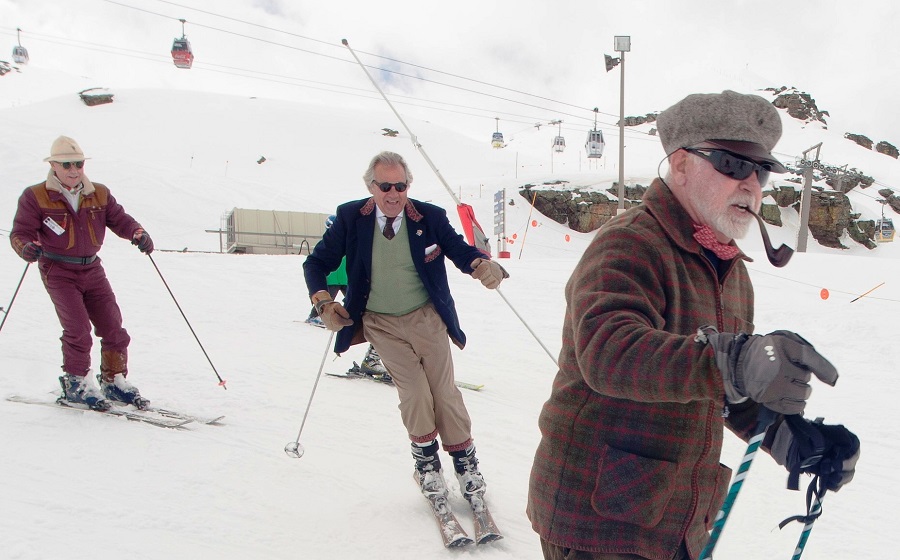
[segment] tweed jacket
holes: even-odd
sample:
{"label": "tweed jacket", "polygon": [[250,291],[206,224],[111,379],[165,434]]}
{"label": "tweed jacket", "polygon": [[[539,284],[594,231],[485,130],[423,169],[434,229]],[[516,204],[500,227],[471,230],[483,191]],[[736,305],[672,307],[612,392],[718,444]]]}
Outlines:
{"label": "tweed jacket", "polygon": [[[352,344],[363,342],[361,318],[365,310],[372,280],[372,258],[373,236],[376,229],[376,208],[374,197],[346,203],[338,207],[335,220],[303,264],[306,283],[310,295],[327,288],[326,275],[337,268],[345,255],[348,280],[347,294],[343,303],[354,323],[338,332],[334,348],[335,353],[345,352]],[[437,206],[408,198],[404,212],[413,263],[432,303],[446,325],[448,334],[458,347],[464,348],[466,338],[460,327],[454,301],[449,288],[444,257],[450,259],[461,272],[471,274],[470,263],[477,258],[487,258],[480,250],[467,244],[462,236],[454,230],[447,217],[446,211]]]}
{"label": "tweed jacket", "polygon": [[[59,190],[58,181],[50,180],[27,188],[20,197],[10,237],[11,246],[21,256],[25,244],[34,240],[40,240],[43,250],[56,254],[74,257],[90,257],[97,253],[103,244],[107,227],[119,237],[130,239],[141,225],[124,210],[104,184],[90,182],[85,178],[80,207],[75,213]],[[48,219],[56,223],[61,233],[57,233],[48,224]],[[100,266],[98,260],[86,266]],[[63,266],[67,263],[56,263]]]}
{"label": "tweed jacket", "polygon": [[[535,530],[545,540],[567,548],[606,553],[635,554],[654,560],[670,560],[684,540],[693,559],[699,555],[728,487],[732,471],[719,463],[723,434],[724,387],[711,348],[694,340],[698,326],[714,325],[722,332],[753,332],[753,291],[743,260],[751,260],[741,253],[718,275],[694,237],[691,218],[659,178],[646,191],[642,204],[609,221],[601,228],[568,281],[559,370],[538,420],[542,438],[537,449],[530,480],[527,513]],[[727,426],[746,441],[754,429],[758,405],[751,402],[738,406],[732,404]]]}

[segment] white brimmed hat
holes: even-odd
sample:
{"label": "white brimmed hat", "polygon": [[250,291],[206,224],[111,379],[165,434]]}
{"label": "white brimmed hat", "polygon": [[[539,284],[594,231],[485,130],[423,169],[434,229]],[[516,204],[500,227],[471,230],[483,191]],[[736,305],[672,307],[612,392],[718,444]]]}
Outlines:
{"label": "white brimmed hat", "polygon": [[76,141],[70,137],[60,136],[52,143],[50,151],[51,155],[43,160],[45,162],[73,162],[82,161],[90,158],[86,158],[82,150]]}

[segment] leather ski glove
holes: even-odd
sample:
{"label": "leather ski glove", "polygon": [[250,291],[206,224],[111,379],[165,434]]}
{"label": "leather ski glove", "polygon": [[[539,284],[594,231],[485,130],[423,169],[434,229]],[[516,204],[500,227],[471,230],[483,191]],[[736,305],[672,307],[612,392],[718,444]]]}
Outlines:
{"label": "leather ski glove", "polygon": [[43,248],[34,242],[27,242],[22,249],[21,258],[30,263],[36,262],[40,257],[43,253]]}
{"label": "leather ski glove", "polygon": [[772,457],[789,471],[788,488],[797,489],[800,472],[819,476],[826,489],[836,491],[852,480],[855,473],[855,467],[860,455],[860,442],[857,436],[841,425],[825,425],[820,417],[812,422],[800,416],[793,415],[785,417],[772,436],[771,429],[766,439],[771,441],[768,446],[764,440],[763,446],[768,448]]}
{"label": "leather ski glove", "polygon": [[319,316],[328,330],[336,332],[347,326],[355,324],[350,318],[349,313],[342,305],[334,301],[331,296],[327,291],[321,291],[311,295],[311,300]]}
{"label": "leather ski glove", "polygon": [[833,365],[816,351],[813,346],[800,336],[793,332],[781,330],[764,335],[719,333],[711,326],[699,328],[697,341],[708,342],[715,352],[716,363],[722,375],[727,399],[732,403],[738,403],[748,398],[776,412],[788,415],[801,414],[812,391],[809,382],[813,373],[821,381],[833,387],[839,375]]}
{"label": "leather ski glove", "polygon": [[469,266],[473,269],[472,276],[480,281],[483,285],[489,289],[494,289],[498,287],[502,280],[510,276],[503,267],[494,261],[487,259],[476,258]]}
{"label": "leather ski glove", "polygon": [[148,233],[142,229],[136,231],[131,243],[137,246],[142,253],[151,254],[154,248],[153,242]]}

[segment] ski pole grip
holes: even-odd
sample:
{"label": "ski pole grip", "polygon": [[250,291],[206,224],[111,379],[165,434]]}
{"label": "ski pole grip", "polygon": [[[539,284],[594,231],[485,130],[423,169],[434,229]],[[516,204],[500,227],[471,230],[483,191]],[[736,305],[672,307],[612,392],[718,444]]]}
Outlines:
{"label": "ski pole grip", "polygon": [[776,419],[777,413],[766,407],[761,405],[759,411],[757,419],[757,427],[756,434],[764,433],[768,428]]}

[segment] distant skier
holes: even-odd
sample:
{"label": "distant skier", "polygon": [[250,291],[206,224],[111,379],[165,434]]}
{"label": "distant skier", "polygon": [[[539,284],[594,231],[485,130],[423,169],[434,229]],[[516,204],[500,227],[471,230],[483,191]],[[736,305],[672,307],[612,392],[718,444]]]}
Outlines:
{"label": "distant skier", "polygon": [[[753,288],[744,261],[749,260],[732,241],[745,235],[761,205],[762,191],[770,172],[783,173],[785,169],[771,153],[782,132],[781,117],[771,103],[758,96],[728,92],[690,95],[658,115],[658,131],[668,162],[667,176],[653,180],[640,205],[610,220],[600,229],[566,284],[566,306],[558,373],[538,421],[542,436],[531,472],[527,512],[547,559],[698,559],[728,490],[731,470],[719,464],[725,427],[746,440],[755,432],[761,406],[778,413],[761,446],[792,473],[807,472],[818,475],[824,489],[837,490],[853,479],[860,441],[843,426],[816,424],[801,417],[811,390],[811,377],[834,386],[838,371],[804,339],[789,330],[754,336]],[[794,426],[819,436],[820,447],[807,445],[807,435],[795,435]]]}
{"label": "distant skier", "polygon": [[[153,241],[141,226],[119,205],[106,186],[89,180],[84,171],[86,159],[81,148],[72,138],[61,136],[51,144],[51,155],[43,160],[51,165],[46,181],[25,189],[19,200],[10,239],[13,250],[27,262],[37,262],[41,278],[54,306],[62,327],[63,376],[59,378],[63,392],[61,398],[71,403],[84,405],[97,410],[109,410],[112,399],[142,408],[150,404],[127,379],[127,353],[130,337],[122,325],[122,316],[98,255],[107,228],[120,237],[129,240],[147,255],[153,251]],[[98,388],[90,377],[91,324],[101,340],[101,361]]]}
{"label": "distant skier", "polygon": [[[376,376],[383,381],[391,381],[391,377],[371,343],[360,366],[361,372],[367,375]],[[337,269],[328,274],[326,278],[327,290],[333,301],[340,293],[346,298],[347,287],[346,257],[344,257]],[[325,324],[321,320],[315,306],[312,306],[308,317],[305,322],[318,327],[325,328]],[[325,219],[326,232],[337,218],[334,214]]]}
{"label": "distant skier", "polygon": [[[409,436],[419,482],[425,496],[446,498],[447,490],[438,453],[438,434],[451,456],[463,495],[470,499],[480,498],[486,487],[479,469],[471,432],[471,420],[455,381],[448,335],[461,349],[465,344],[448,283],[444,258],[448,258],[463,272],[471,275],[493,290],[507,275],[501,266],[470,245],[451,227],[445,211],[437,206],[407,198],[412,176],[403,157],[393,152],[382,152],[372,159],[363,177],[371,197],[339,205],[334,223],[304,263],[305,278],[311,299],[329,329],[338,332],[334,352],[345,352],[351,344],[368,340],[374,345],[394,379],[400,400],[401,416]],[[348,293],[343,305],[335,302],[327,290],[326,275],[338,267],[346,255],[348,274]]]}

